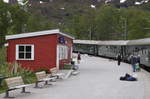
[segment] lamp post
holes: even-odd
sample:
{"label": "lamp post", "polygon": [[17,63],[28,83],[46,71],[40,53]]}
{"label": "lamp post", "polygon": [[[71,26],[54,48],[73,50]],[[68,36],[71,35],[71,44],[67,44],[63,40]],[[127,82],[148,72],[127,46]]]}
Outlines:
{"label": "lamp post", "polygon": [[123,39],[126,40],[127,40],[127,18],[121,17],[122,23],[122,27],[123,31],[122,29],[123,33]]}
{"label": "lamp post", "polygon": [[89,31],[89,39],[92,40],[92,26],[90,26]]}
{"label": "lamp post", "polygon": [[121,13],[121,9],[119,7],[118,11],[120,14],[120,19],[122,23],[123,21],[122,25],[123,24],[122,28],[123,26],[123,32],[124,36],[123,34],[123,39],[127,40],[127,16],[122,16]]}
{"label": "lamp post", "polygon": [[[150,19],[148,18],[146,18],[146,20],[149,24],[150,23]],[[150,27],[145,27],[144,30],[150,30]]]}
{"label": "lamp post", "polygon": [[[145,18],[145,20],[149,23],[150,23],[150,19],[149,18]],[[150,29],[150,27],[146,27],[143,29],[148,30]]]}
{"label": "lamp post", "polygon": [[127,19],[125,17],[124,22],[124,28],[125,40],[127,40]]}

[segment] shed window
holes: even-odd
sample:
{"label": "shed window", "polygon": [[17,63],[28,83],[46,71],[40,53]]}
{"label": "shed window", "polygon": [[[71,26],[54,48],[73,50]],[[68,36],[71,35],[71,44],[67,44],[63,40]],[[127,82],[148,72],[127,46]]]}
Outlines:
{"label": "shed window", "polygon": [[34,60],[34,45],[16,45],[16,60]]}
{"label": "shed window", "polygon": [[59,59],[67,59],[68,57],[68,47],[66,46],[60,45],[59,48]]}

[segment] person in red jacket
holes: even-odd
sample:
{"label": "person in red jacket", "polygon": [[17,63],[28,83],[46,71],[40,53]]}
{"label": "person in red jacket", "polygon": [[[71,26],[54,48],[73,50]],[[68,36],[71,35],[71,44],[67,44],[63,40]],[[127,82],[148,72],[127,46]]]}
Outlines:
{"label": "person in red jacket", "polygon": [[79,51],[77,55],[77,60],[78,64],[80,64],[81,56]]}

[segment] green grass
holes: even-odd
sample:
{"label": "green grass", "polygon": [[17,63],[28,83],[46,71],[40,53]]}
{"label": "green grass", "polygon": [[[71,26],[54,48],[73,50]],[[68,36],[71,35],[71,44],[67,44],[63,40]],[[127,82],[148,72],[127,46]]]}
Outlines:
{"label": "green grass", "polygon": [[[6,49],[7,48],[4,47],[0,48],[0,74],[4,76],[8,76],[6,75],[10,72],[8,72],[8,67],[6,61]],[[2,86],[0,86],[0,93],[4,92],[4,91],[7,87],[5,82],[3,80],[2,82]]]}
{"label": "green grass", "polygon": [[[37,79],[36,78],[35,73],[28,70],[26,70],[22,68],[20,68],[22,67],[18,65],[19,67],[18,68],[18,72],[14,73],[11,72],[10,67],[11,66],[16,64],[8,64],[6,61],[6,49],[7,48],[3,47],[1,48],[0,49],[0,74],[1,74],[6,77],[11,77],[22,76],[23,79],[25,84],[28,84],[35,83]],[[0,86],[0,93],[3,93],[7,88],[7,86],[4,80],[3,80],[1,85],[3,86]]]}
{"label": "green grass", "polygon": [[[19,72],[15,73],[17,74],[12,74],[8,77],[11,77],[22,76],[23,80],[25,84],[30,84],[35,83],[37,79],[34,72],[26,71],[27,70]],[[0,89],[0,93],[3,93],[7,88],[7,86],[4,80],[2,81],[2,85]]]}
{"label": "green grass", "polygon": [[[8,77],[11,77],[22,76],[23,80],[25,84],[31,84],[36,82],[36,80],[37,80],[34,72],[32,72],[24,70],[25,71],[18,72],[14,74],[9,75]],[[2,81],[2,85],[0,89],[0,93],[3,93],[7,88],[7,86],[4,80]]]}

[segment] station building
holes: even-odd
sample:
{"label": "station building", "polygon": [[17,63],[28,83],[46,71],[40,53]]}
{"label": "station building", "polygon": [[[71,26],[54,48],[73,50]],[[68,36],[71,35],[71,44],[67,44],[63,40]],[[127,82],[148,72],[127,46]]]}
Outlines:
{"label": "station building", "polygon": [[50,68],[57,67],[58,69],[62,69],[65,63],[66,64],[67,64],[71,62],[73,47],[72,49],[73,41],[74,37],[71,36],[67,34],[62,33],[59,29],[54,29],[56,30],[50,30],[35,32],[18,34],[14,35],[8,35],[7,34],[6,39],[8,43],[7,48],[7,62],[12,63],[16,62],[20,64],[22,68],[33,70],[31,71],[36,71],[42,69],[47,69],[49,70]]}

